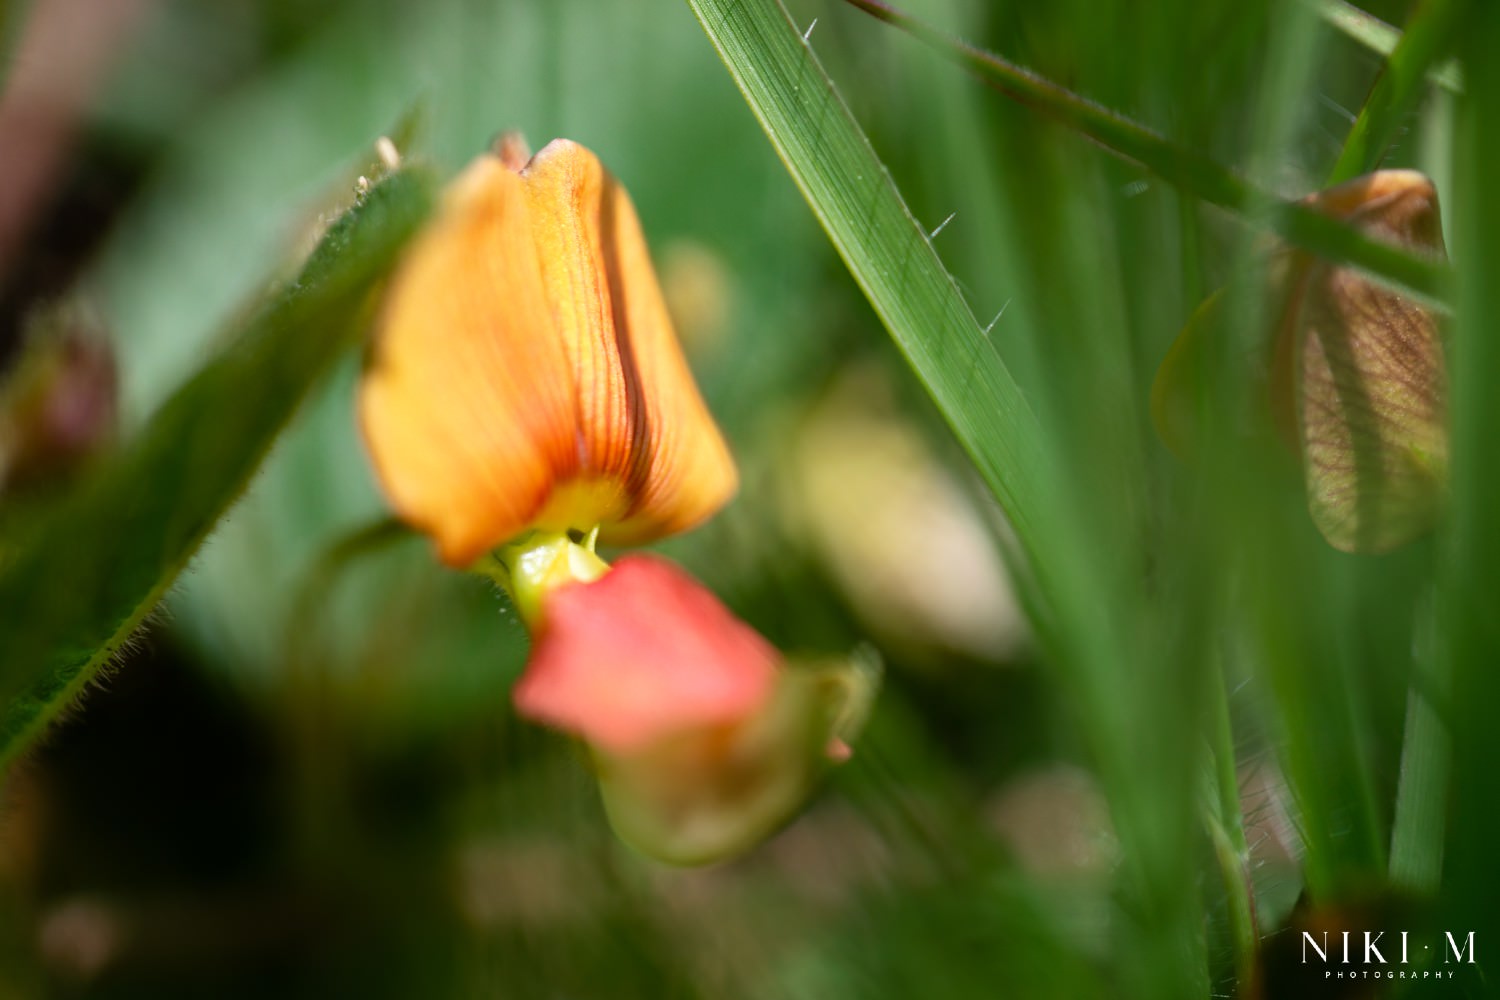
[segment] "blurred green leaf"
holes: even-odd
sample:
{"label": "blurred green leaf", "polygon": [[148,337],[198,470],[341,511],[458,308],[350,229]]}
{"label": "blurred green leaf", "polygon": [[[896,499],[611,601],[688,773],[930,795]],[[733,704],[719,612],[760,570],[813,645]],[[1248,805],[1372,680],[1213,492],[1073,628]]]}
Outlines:
{"label": "blurred green leaf", "polygon": [[[1342,0],[1320,0],[1316,5],[1318,12],[1325,21],[1355,41],[1384,56],[1392,56],[1403,36],[1402,32],[1367,12]],[[1437,63],[1428,72],[1429,80],[1455,94],[1463,92],[1462,72],[1455,61]]]}
{"label": "blurred green leaf", "polygon": [[136,441],[116,460],[19,535],[12,525],[0,579],[0,764],[14,758],[107,665],[153,608],[225,511],[238,498],[299,403],[362,328],[371,291],[431,205],[431,182],[420,172],[400,172],[382,181],[331,227],[299,277],[251,319],[243,333],[164,405]]}
{"label": "blurred green leaf", "polygon": [[1452,345],[1452,511],[1446,543],[1448,561],[1443,581],[1443,635],[1451,673],[1454,780],[1448,852],[1442,867],[1448,899],[1444,925],[1492,941],[1500,926],[1500,913],[1494,905],[1496,882],[1495,846],[1500,837],[1500,786],[1494,770],[1500,757],[1500,731],[1493,714],[1500,701],[1500,615],[1500,587],[1496,570],[1500,560],[1500,467],[1493,458],[1500,429],[1500,398],[1493,381],[1500,368],[1500,340],[1494,333],[1500,311],[1500,284],[1495,281],[1495,262],[1500,256],[1500,189],[1494,182],[1494,168],[1500,160],[1500,132],[1493,125],[1500,108],[1500,65],[1493,57],[1500,40],[1500,4],[1474,3],[1472,20],[1463,33],[1464,64],[1469,90],[1455,138],[1455,202],[1464,207],[1455,215],[1454,258],[1461,261],[1460,304]]}
{"label": "blurred green leaf", "polygon": [[1346,140],[1341,155],[1328,180],[1330,187],[1375,169],[1383,159],[1404,115],[1424,92],[1428,72],[1435,63],[1446,55],[1459,23],[1459,13],[1464,4],[1453,0],[1429,0],[1419,5],[1389,56],[1385,68],[1373,87]]}

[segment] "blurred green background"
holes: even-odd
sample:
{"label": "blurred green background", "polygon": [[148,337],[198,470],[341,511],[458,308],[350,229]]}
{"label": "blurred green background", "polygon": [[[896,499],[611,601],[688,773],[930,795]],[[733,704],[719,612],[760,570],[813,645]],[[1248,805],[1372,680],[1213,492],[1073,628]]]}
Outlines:
{"label": "blurred green background", "polygon": [[[1155,440],[1144,406],[1156,365],[1199,300],[1253,264],[1266,239],[963,74],[924,46],[837,2],[788,3],[919,219],[958,286],[1040,417],[1067,477],[1065,506],[1094,569],[1087,600],[1108,608],[1108,635],[1037,638],[1035,593],[1004,570],[1005,522],[850,279],[685,4],[639,0],[36,0],[0,8],[9,80],[29,72],[45,121],[0,137],[0,175],[21,176],[20,141],[54,147],[23,201],[0,283],[0,351],[15,361],[32,311],[61,297],[87,303],[116,352],[121,437],[128,439],[297,262],[374,166],[373,140],[399,131],[406,155],[450,176],[505,129],[589,145],[633,195],[700,385],[741,461],[742,495],[712,523],[664,546],[782,649],[827,655],[872,642],[886,661],[886,684],[868,734],[803,815],[748,858],[701,871],[670,870],[634,856],[610,836],[582,757],[565,740],[516,720],[507,694],[525,659],[525,633],[490,584],[446,571],[412,538],[329,557],[341,540],[385,516],[353,419],[354,355],[321,386],[129,650],[42,744],[6,774],[0,818],[0,997],[395,996],[804,998],[1232,996],[1237,975],[1223,877],[1207,824],[1216,684],[1227,690],[1227,767],[1238,779],[1261,935],[1340,908],[1428,914],[1385,877],[1409,684],[1432,651],[1436,545],[1425,542],[1388,557],[1343,557],[1322,546],[1274,455],[1223,454],[1202,485]],[[908,9],[1295,197],[1320,187],[1383,60],[1300,3],[911,0]],[[1407,114],[1386,165],[1419,165],[1449,194],[1455,99],[1435,87]],[[1362,996],[1279,974],[1268,944],[1261,996]],[[28,42],[28,17],[69,24],[45,44]],[[63,556],[80,575],[111,572],[77,551]],[[1400,25],[1408,5],[1389,0],[1370,10]],[[1484,995],[1473,977],[1441,995]],[[1467,893],[1498,885],[1491,867]]]}

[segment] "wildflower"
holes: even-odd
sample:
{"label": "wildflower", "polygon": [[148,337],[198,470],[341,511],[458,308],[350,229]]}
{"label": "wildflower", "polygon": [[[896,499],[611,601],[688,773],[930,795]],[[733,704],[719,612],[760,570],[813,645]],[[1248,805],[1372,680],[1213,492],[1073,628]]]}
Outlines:
{"label": "wildflower", "polygon": [[490,574],[508,590],[535,643],[513,697],[520,714],[581,739],[596,763],[606,811],[621,837],[648,855],[679,863],[701,863],[744,849],[783,822],[799,807],[829,758],[842,759],[873,688],[871,672],[844,664],[815,668],[794,666],[681,570],[652,556],[626,556],[611,569],[595,552],[597,542],[640,543],[691,527],[722,507],[737,486],[734,464],[694,385],[674,336],[634,211],[625,193],[586,149],[559,139],[528,160],[515,140],[478,159],[454,182],[436,219],[414,243],[393,278],[359,399],[363,431],[381,483],[402,519],[432,536],[445,563]]}
{"label": "wildflower", "polygon": [[[1350,267],[1289,250],[1271,269],[1275,325],[1263,359],[1267,405],[1277,424],[1299,453],[1311,518],[1330,545],[1347,552],[1381,552],[1397,547],[1428,531],[1439,516],[1447,481],[1446,372],[1437,314],[1430,307],[1375,282]],[[1436,193],[1430,180],[1414,171],[1388,170],[1361,177],[1307,198],[1304,204],[1347,223],[1371,237],[1438,258],[1445,255]],[[1179,451],[1191,451],[1192,415],[1186,383],[1203,373],[1203,337],[1219,322],[1223,293],[1210,298],[1191,320],[1158,373],[1152,411],[1163,437]]]}
{"label": "wildflower", "polygon": [[694,526],[722,506],[737,488],[733,461],[692,380],[673,333],[635,212],[625,192],[590,151],[564,139],[552,142],[527,162],[515,140],[473,162],[451,187],[437,216],[415,242],[392,280],[359,403],[364,434],[382,484],[402,518],[434,537],[442,560],[461,568],[528,530],[557,533],[598,528],[604,542],[640,543]]}
{"label": "wildflower", "polygon": [[601,577],[560,587],[548,595],[527,669],[513,696],[521,714],[578,737],[590,748],[610,822],[622,839],[648,855],[677,864],[698,864],[738,853],[761,839],[795,813],[827,765],[844,759],[873,692],[875,673],[857,660],[819,665],[789,664],[765,639],[730,613],[710,592],[672,564],[649,555],[625,556]]}

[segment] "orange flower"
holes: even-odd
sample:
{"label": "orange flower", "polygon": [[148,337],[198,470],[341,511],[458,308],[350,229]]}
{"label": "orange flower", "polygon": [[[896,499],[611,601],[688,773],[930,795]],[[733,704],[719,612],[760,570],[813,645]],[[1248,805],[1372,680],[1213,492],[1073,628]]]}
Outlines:
{"label": "orange flower", "polygon": [[[1246,359],[1247,366],[1262,373],[1267,410],[1300,456],[1311,518],[1332,547],[1351,552],[1380,552],[1396,547],[1428,531],[1439,516],[1447,478],[1446,373],[1438,317],[1432,309],[1376,282],[1352,268],[1288,250],[1272,263],[1270,284],[1273,326],[1260,357]],[[1438,258],[1445,255],[1436,193],[1430,180],[1411,170],[1387,170],[1361,177],[1303,200],[1311,208],[1345,221],[1371,237]],[[1222,324],[1224,295],[1217,292],[1194,314],[1160,369],[1152,395],[1153,415],[1163,438],[1179,453],[1193,453],[1198,409],[1213,402],[1211,355],[1204,340]]]}
{"label": "orange flower", "polygon": [[732,459],[693,382],[667,314],[636,214],[626,193],[586,148],[558,139],[527,161],[514,140],[473,162],[449,189],[440,211],[408,251],[392,280],[358,402],[364,435],[384,489],[403,519],[433,536],[443,561],[462,568],[529,529],[556,532],[599,529],[607,542],[642,542],[692,527],[726,503],[738,484]]}
{"label": "orange flower", "polygon": [[681,356],[629,197],[587,150],[558,139],[528,161],[513,140],[472,164],[453,184],[437,217],[413,243],[393,278],[358,401],[363,431],[382,484],[402,518],[434,537],[444,562],[491,574],[508,590],[535,643],[514,697],[520,713],[583,740],[596,761],[605,806],[619,835],[649,855],[680,864],[714,860],[749,846],[793,814],[830,757],[840,760],[874,690],[873,672],[851,664],[793,669],[768,643],[683,572],[656,558],[628,555],[613,570],[594,553],[595,542],[638,543],[691,527],[714,513],[736,489],[736,469]]}
{"label": "orange flower", "polygon": [[789,665],[765,639],[730,613],[711,593],[671,563],[647,555],[625,556],[599,578],[559,586],[547,593],[528,668],[513,692],[519,713],[580,738],[592,751],[609,820],[623,839],[652,857],[679,864],[704,863],[746,849],[782,823],[800,806],[823,769],[848,757],[847,740],[861,724],[876,682],[875,670],[851,661],[815,666]]}

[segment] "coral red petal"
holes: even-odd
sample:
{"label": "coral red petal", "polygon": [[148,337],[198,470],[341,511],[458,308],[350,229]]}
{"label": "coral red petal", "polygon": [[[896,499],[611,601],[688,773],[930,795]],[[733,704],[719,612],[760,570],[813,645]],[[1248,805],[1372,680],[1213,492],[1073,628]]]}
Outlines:
{"label": "coral red petal", "polygon": [[613,569],[595,582],[566,585],[546,598],[543,626],[535,642],[527,670],[513,693],[519,713],[570,733],[606,751],[623,753],[684,732],[745,720],[760,711],[774,693],[780,654],[758,634],[731,613],[708,591],[670,562],[637,554],[618,560]]}

